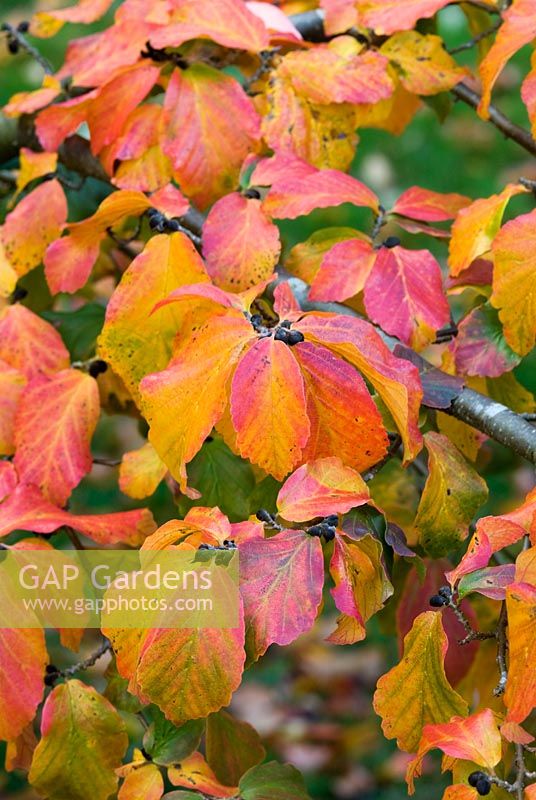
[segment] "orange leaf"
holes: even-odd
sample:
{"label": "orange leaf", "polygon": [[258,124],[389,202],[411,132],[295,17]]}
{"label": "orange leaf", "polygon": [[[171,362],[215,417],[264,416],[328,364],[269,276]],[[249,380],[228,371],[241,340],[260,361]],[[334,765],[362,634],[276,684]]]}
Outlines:
{"label": "orange leaf", "polygon": [[12,367],[18,369],[28,380],[43,374],[49,375],[69,367],[70,363],[70,357],[59,334],[54,327],[25,307],[19,304],[6,307],[0,314],[0,358]]}
{"label": "orange leaf", "polygon": [[55,10],[39,12],[32,17],[31,28],[32,35],[45,38],[55,35],[66,22],[88,24],[97,20],[106,13],[108,9],[112,4],[113,0],[80,0],[76,5],[59,10]]}
{"label": "orange leaf", "polygon": [[202,754],[197,751],[187,758],[182,760],[179,765],[173,766],[168,769],[168,776],[170,781],[173,785],[182,787],[206,794],[216,798],[228,798],[236,795],[238,787],[231,787],[225,786],[219,782],[211,767],[207,764]]}
{"label": "orange leaf", "polygon": [[439,748],[449,757],[469,761],[492,770],[501,759],[501,736],[493,712],[488,708],[480,712],[465,718],[460,716],[453,717],[450,722],[442,724],[429,724],[424,727],[417,755],[408,766],[407,778],[411,795],[413,792],[413,779],[420,774],[421,765],[425,754],[435,748]]}
{"label": "orange leaf", "polygon": [[190,39],[207,38],[229,48],[244,49],[254,53],[268,48],[269,43],[268,31],[262,21],[248,9],[246,4],[240,0],[219,0],[216,6],[212,0],[174,0],[169,23],[150,38],[152,45],[159,48],[179,46]]}
{"label": "orange leaf", "polygon": [[[45,666],[48,662],[44,631],[40,629],[0,629],[0,740],[15,740],[33,719],[44,693],[44,674]],[[14,680],[14,676],[22,671],[23,680]]]}
{"label": "orange leaf", "polygon": [[388,437],[380,414],[361,376],[354,367],[325,348],[309,342],[304,342],[293,351],[300,367],[305,384],[308,417],[310,424],[310,435],[302,454],[302,461],[311,461],[336,454],[347,465],[359,471],[363,471],[381,460],[387,451]]}
{"label": "orange leaf", "polygon": [[534,346],[536,339],[536,258],[533,243],[536,211],[532,211],[506,223],[496,236],[492,247],[494,259],[492,305],[499,310],[499,317],[504,327],[504,337],[513,350],[521,355],[526,355]]}
{"label": "orange leaf", "polygon": [[450,317],[450,309],[443,289],[441,269],[437,261],[428,250],[411,251],[399,246],[389,248],[384,246],[379,250],[372,269],[366,281],[364,299],[368,316],[388,333],[397,337],[416,350],[421,350],[435,339],[436,331],[448,324]]}
{"label": "orange leaf", "polygon": [[335,300],[342,301],[354,296],[362,291],[373,267],[376,259],[376,252],[369,241],[351,238],[337,243],[327,251],[321,261],[320,266],[311,282],[311,289],[308,296],[310,300],[328,301]]}
{"label": "orange leaf", "polygon": [[279,480],[285,477],[299,461],[310,432],[310,425],[307,417],[304,382],[296,359],[287,345],[268,337],[257,341],[247,352],[240,361],[233,377],[231,393],[231,416],[237,435],[236,442],[240,454],[263,468]]}
{"label": "orange leaf", "polygon": [[164,782],[160,770],[156,765],[142,762],[142,765],[131,771],[126,775],[118,793],[118,800],[147,800],[160,800],[164,790]]}
{"label": "orange leaf", "polygon": [[259,118],[250,99],[235,79],[203,64],[195,64],[185,71],[175,70],[169,82],[164,103],[167,125],[162,147],[171,160],[176,178],[185,194],[203,208],[235,187],[242,162],[251,150],[255,150],[260,136]]}
{"label": "orange leaf", "polygon": [[373,385],[389,409],[399,429],[404,445],[406,459],[412,459],[422,447],[422,439],[418,426],[418,419],[421,396],[420,382],[416,368],[408,362],[394,357],[371,325],[359,319],[325,313],[310,313],[294,326],[305,334],[306,340],[325,346],[355,366]]}
{"label": "orange leaf", "polygon": [[300,467],[285,481],[277,497],[277,507],[283,518],[293,522],[301,522],[338,513],[345,513],[351,509],[367,502],[370,498],[368,489],[360,474],[351,468],[344,466],[340,458],[332,457],[318,460]]}
{"label": "orange leaf", "polygon": [[0,241],[4,248],[6,258],[19,276],[23,276],[42,262],[48,246],[60,236],[67,219],[67,203],[60,182],[55,179],[42,184],[25,196],[7,216],[4,224],[0,230]]}
{"label": "orange leaf", "polygon": [[512,197],[527,190],[519,184],[508,184],[502,192],[487,198],[477,200],[459,212],[452,227],[452,236],[449,248],[449,257],[450,275],[456,276],[469,267],[474,260],[488,252],[491,248],[493,240],[499,229],[506,206]]}
{"label": "orange leaf", "polygon": [[449,0],[404,0],[403,4],[395,0],[322,0],[321,6],[326,10],[326,32],[330,35],[343,32],[357,25],[373,29],[379,35],[388,35],[398,31],[412,29],[419,19],[432,17],[436,12],[448,4]]}
{"label": "orange leaf", "polygon": [[503,23],[499,29],[493,45],[480,65],[479,70],[482,83],[482,98],[477,112],[484,118],[488,117],[492,90],[498,77],[508,60],[526,44],[532,41],[536,36],[536,0],[513,0],[513,4],[502,13]]}
{"label": "orange leaf", "polygon": [[1,460],[0,463],[0,502],[14,490],[18,483],[18,475],[11,461]]}
{"label": "orange leaf", "polygon": [[534,622],[536,615],[536,587],[526,583],[511,584],[506,591],[506,598],[508,621],[509,661],[508,676],[504,698],[508,711],[507,722],[522,723],[536,705],[536,675],[534,669],[536,654],[536,629]]}
{"label": "orange leaf", "polygon": [[174,289],[184,284],[209,281],[202,260],[188,238],[180,232],[154,236],[146,245],[144,251],[133,260],[124,274],[107,306],[105,323],[98,341],[99,356],[108,362],[123,381],[137,403],[139,403],[139,382],[147,373],[165,368],[170,356],[173,337],[180,326],[181,312],[176,305],[151,313],[155,305],[166,298]]}
{"label": "orange leaf", "polygon": [[339,37],[326,45],[319,45],[312,49],[292,52],[283,57],[278,71],[280,75],[289,80],[298,94],[303,95],[308,102],[321,104],[338,103],[375,103],[392,95],[394,86],[387,72],[387,59],[374,50],[360,52],[360,45],[351,36]]}
{"label": "orange leaf", "polygon": [[0,507],[2,512],[0,527],[0,537],[6,536],[14,530],[29,530],[38,533],[51,533],[63,526],[70,526],[99,544],[105,545],[109,544],[122,543],[135,547],[140,545],[148,534],[154,533],[155,525],[151,513],[146,509],[141,509],[107,514],[87,515],[75,515],[58,508],[44,498],[37,487],[20,484]]}
{"label": "orange leaf", "polygon": [[53,151],[58,149],[66,138],[75,133],[78,128],[86,119],[88,110],[93,100],[97,95],[97,91],[95,90],[66,101],[48,106],[37,115],[35,125],[36,133],[40,143],[46,150]]}
{"label": "orange leaf", "polygon": [[209,213],[203,227],[203,254],[206,260],[207,271],[216,285],[228,291],[242,291],[271,276],[281,251],[281,246],[278,228],[265,216],[260,199],[250,199],[237,193],[231,193],[218,200]]}
{"label": "orange leaf", "polygon": [[216,423],[222,416],[226,403],[226,385],[235,363],[246,344],[256,338],[252,328],[239,311],[230,309],[225,312],[213,316],[207,321],[181,335],[176,352],[166,370],[145,376],[140,385],[143,412],[150,425],[150,441],[172,474],[180,483],[182,492],[186,487],[186,465],[196,454]]}
{"label": "orange leaf", "polygon": [[14,462],[22,482],[39,486],[45,496],[55,504],[61,506],[65,504],[72,490],[92,467],[90,442],[100,414],[100,405],[97,384],[93,378],[77,370],[71,369],[60,372],[49,379],[44,376],[33,379],[23,393],[16,416],[15,440],[16,452]]}

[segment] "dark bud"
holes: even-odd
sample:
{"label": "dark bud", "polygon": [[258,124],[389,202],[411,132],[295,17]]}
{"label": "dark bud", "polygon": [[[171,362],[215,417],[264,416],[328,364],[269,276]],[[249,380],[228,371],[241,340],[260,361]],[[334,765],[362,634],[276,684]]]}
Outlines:
{"label": "dark bud", "polygon": [[181,226],[178,220],[174,219],[167,221],[166,229],[171,232],[176,232],[181,230]]}
{"label": "dark bud", "polygon": [[304,341],[304,335],[300,331],[292,330],[288,332],[287,342],[289,346],[293,346]]}
{"label": "dark bud", "polygon": [[250,319],[251,323],[254,327],[259,326],[261,326],[263,321],[261,314],[253,314]]}
{"label": "dark bud", "polygon": [[17,54],[19,51],[19,44],[17,40],[13,38],[8,38],[7,44],[9,53],[13,55]]}
{"label": "dark bud", "polygon": [[198,550],[210,550],[215,549],[212,545],[205,543],[203,543],[199,545]]}
{"label": "dark bud", "polygon": [[337,514],[333,514],[328,516],[327,516],[324,521],[330,526],[332,526],[336,528],[338,524],[338,516]]}
{"label": "dark bud", "polygon": [[92,361],[90,365],[88,370],[91,377],[96,378],[98,375],[107,372],[108,366],[106,362],[100,359],[95,359],[97,360]]}
{"label": "dark bud", "polygon": [[401,240],[397,237],[393,236],[389,236],[384,240],[383,245],[383,246],[388,248],[390,249],[395,247],[401,244]]}
{"label": "dark bud", "polygon": [[10,299],[12,304],[21,301],[26,298],[28,294],[28,290],[22,287],[17,286],[13,292]]}
{"label": "dark bud", "polygon": [[477,781],[475,788],[479,795],[484,796],[489,794],[491,790],[491,783],[488,777],[484,776]]}
{"label": "dark bud", "polygon": [[432,595],[434,596],[430,597],[429,602],[430,606],[438,608],[444,606],[447,602],[444,598],[439,595]]}
{"label": "dark bud", "polygon": [[260,199],[261,195],[259,191],[257,189],[253,188],[248,188],[244,193],[244,197],[248,198],[249,199]]}
{"label": "dark bud", "polygon": [[284,321],[280,321],[279,326],[280,327],[287,329],[290,329],[292,323],[288,320],[282,320]]}
{"label": "dark bud", "polygon": [[57,674],[58,670],[56,666],[52,664],[48,664],[45,668],[45,672],[48,674]]}
{"label": "dark bud", "polygon": [[237,549],[237,546],[234,540],[224,540],[223,542],[223,546],[228,549]]}
{"label": "dark bud", "polygon": [[28,32],[29,31],[30,23],[27,21],[21,21],[18,25],[17,27],[17,31],[24,34]]}
{"label": "dark bud", "polygon": [[475,787],[476,787],[477,782],[481,779],[486,777],[485,773],[481,771],[475,771],[470,774],[469,775],[467,779],[470,786]]}
{"label": "dark bud", "polygon": [[148,209],[146,213],[149,218],[156,216],[159,216],[161,212],[159,212],[156,208],[152,207]]}
{"label": "dark bud", "polygon": [[281,341],[287,344],[290,344],[290,336],[295,332],[289,331],[285,328],[279,328],[275,331],[274,338],[277,341]]}
{"label": "dark bud", "polygon": [[322,524],[317,524],[312,526],[307,529],[307,533],[312,536],[314,536],[321,537],[324,533],[325,532],[324,527]]}
{"label": "dark bud", "polygon": [[259,509],[256,514],[257,519],[263,523],[271,525],[273,522],[273,518],[271,514],[265,509]]}
{"label": "dark bud", "polygon": [[52,687],[55,683],[58,677],[59,677],[59,673],[57,672],[53,672],[55,673],[50,673],[46,674],[44,678],[44,682],[45,686]]}
{"label": "dark bud", "polygon": [[336,527],[335,527],[331,525],[324,525],[324,530],[323,535],[326,542],[328,542],[334,539],[336,534]]}
{"label": "dark bud", "polygon": [[451,599],[452,595],[452,591],[450,587],[450,586],[445,585],[445,586],[440,587],[437,594],[444,598],[448,601]]}

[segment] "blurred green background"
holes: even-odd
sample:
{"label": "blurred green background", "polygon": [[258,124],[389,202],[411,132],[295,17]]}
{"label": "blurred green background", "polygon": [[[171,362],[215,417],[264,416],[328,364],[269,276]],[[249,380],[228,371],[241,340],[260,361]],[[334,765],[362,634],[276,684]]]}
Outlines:
{"label": "blurred green background", "polygon": [[[395,800],[407,796],[403,778],[406,760],[393,743],[384,740],[370,702],[377,676],[387,670],[397,657],[395,637],[390,634],[390,619],[372,621],[366,642],[345,649],[326,645],[323,639],[333,626],[335,611],[327,593],[325,614],[313,632],[288,649],[274,647],[247,676],[233,703],[238,714],[253,723],[265,739],[271,756],[293,762],[304,771],[312,796],[328,800]],[[473,197],[488,196],[520,176],[536,179],[536,168],[530,156],[476,116],[473,110],[445,96],[423,107],[400,138],[378,130],[362,130],[352,172],[377,192],[387,208],[404,189],[415,184],[442,192],[458,192]],[[490,500],[482,513],[494,512],[523,496],[531,479],[526,467],[500,446],[489,446],[478,464],[490,487]],[[116,470],[103,467],[95,470],[73,494],[72,510],[108,511],[136,505],[118,491]],[[98,305],[73,324],[70,311],[65,319],[51,312],[40,275],[28,279],[43,289],[36,309],[58,324],[75,358],[89,355],[103,317]],[[370,231],[371,221],[363,211],[344,206],[280,225],[286,248],[307,238],[316,229],[331,225],[350,225]],[[268,478],[252,497],[239,487],[253,489],[254,478],[247,464],[234,464],[238,488],[231,497],[210,496],[209,504],[222,503],[236,520],[262,505],[271,507],[278,486]],[[527,48],[508,64],[495,91],[494,102],[512,119],[527,128],[527,113],[519,98],[519,86],[529,67],[530,54]],[[94,452],[113,457],[142,443],[137,422],[132,416],[103,416],[94,444]],[[24,55],[9,56],[3,42],[0,46],[0,105],[15,92],[38,87],[42,77],[40,67]],[[58,68],[68,40],[106,26],[110,15],[94,26],[66,26],[55,38],[38,42],[40,50]],[[470,39],[465,17],[458,7],[448,7],[439,14],[439,31],[451,47]],[[68,193],[73,219],[90,215],[103,195],[103,186],[88,180],[81,192]],[[438,763],[417,784],[416,800],[439,800],[447,780],[441,777]],[[178,515],[170,490],[163,483],[149,503],[159,523]],[[16,23],[29,17],[37,3],[1,0],[0,17]],[[0,797],[33,797],[19,775],[0,775]],[[412,248],[431,247],[444,265],[447,246],[423,236],[402,235]],[[515,373],[526,388],[536,391],[536,360],[527,357]],[[205,446],[217,470],[228,470],[227,454],[217,440]],[[532,208],[532,197],[512,200],[507,216],[514,216]],[[104,687],[104,678],[94,669],[84,677]],[[474,52],[460,54],[459,61],[474,66]],[[52,653],[66,659],[55,640],[51,640]],[[133,735],[140,735],[133,718],[130,725]],[[202,474],[204,460],[197,466]],[[0,168],[16,167],[16,162]],[[85,646],[91,652],[91,640]]]}

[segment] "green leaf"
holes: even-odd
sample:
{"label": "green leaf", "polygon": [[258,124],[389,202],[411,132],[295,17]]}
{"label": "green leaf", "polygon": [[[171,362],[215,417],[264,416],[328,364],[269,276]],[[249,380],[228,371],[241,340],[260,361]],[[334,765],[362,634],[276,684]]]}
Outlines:
{"label": "green leaf", "polygon": [[154,720],[145,733],[143,740],[143,748],[151,757],[154,763],[163,766],[168,766],[177,763],[191,755],[198,747],[205,728],[205,721],[201,719],[192,720],[179,727],[177,727],[165,717],[159,709],[155,707],[152,714]]}
{"label": "green leaf", "polygon": [[247,770],[261,762],[265,756],[265,751],[257,731],[248,723],[235,718],[224,709],[210,715],[207,720],[206,751],[207,761],[219,780],[226,785],[235,786]]}
{"label": "green leaf", "polygon": [[41,315],[57,329],[70,353],[73,360],[85,360],[93,355],[95,351],[95,343],[104,323],[105,313],[105,307],[95,303],[89,303],[74,311],[63,312],[44,310]]}
{"label": "green leaf", "polygon": [[164,795],[161,800],[201,800],[201,796],[197,793],[186,791],[182,791],[173,791]]}
{"label": "green leaf", "polygon": [[256,485],[250,497],[249,504],[249,514],[254,514],[261,508],[269,510],[271,512],[275,512],[277,507],[276,503],[278,494],[281,488],[282,483],[271,476],[267,476]]}
{"label": "green leaf", "polygon": [[128,691],[128,680],[124,678],[118,673],[115,658],[113,658],[107,668],[104,676],[107,680],[107,684],[103,694],[118,710],[136,714],[141,710],[142,706],[139,700]]}
{"label": "green leaf", "polygon": [[201,492],[201,499],[194,502],[185,497],[180,497],[179,510],[183,517],[192,506],[201,504],[208,507],[217,506],[234,522],[249,517],[249,497],[255,486],[254,474],[249,463],[233,453],[218,436],[206,441],[201,450],[188,466],[189,485]]}
{"label": "green leaf", "polygon": [[243,800],[311,800],[306,790],[302,776],[294,767],[288,764],[281,764],[274,761],[252,768],[244,775],[239,784],[240,795]]}

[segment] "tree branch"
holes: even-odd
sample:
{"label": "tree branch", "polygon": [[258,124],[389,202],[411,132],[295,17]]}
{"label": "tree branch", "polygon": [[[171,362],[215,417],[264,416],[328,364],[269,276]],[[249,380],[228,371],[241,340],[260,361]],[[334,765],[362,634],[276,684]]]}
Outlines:
{"label": "tree branch", "polygon": [[[530,133],[510,120],[494,106],[489,105],[489,121],[508,138],[514,141],[531,154],[536,156],[536,142]],[[314,10],[291,16],[291,20],[295,26],[306,40],[317,42],[326,39],[323,27],[323,12]],[[456,97],[474,109],[478,107],[481,99],[480,95],[466,84],[462,82],[453,87],[451,91]]]}

